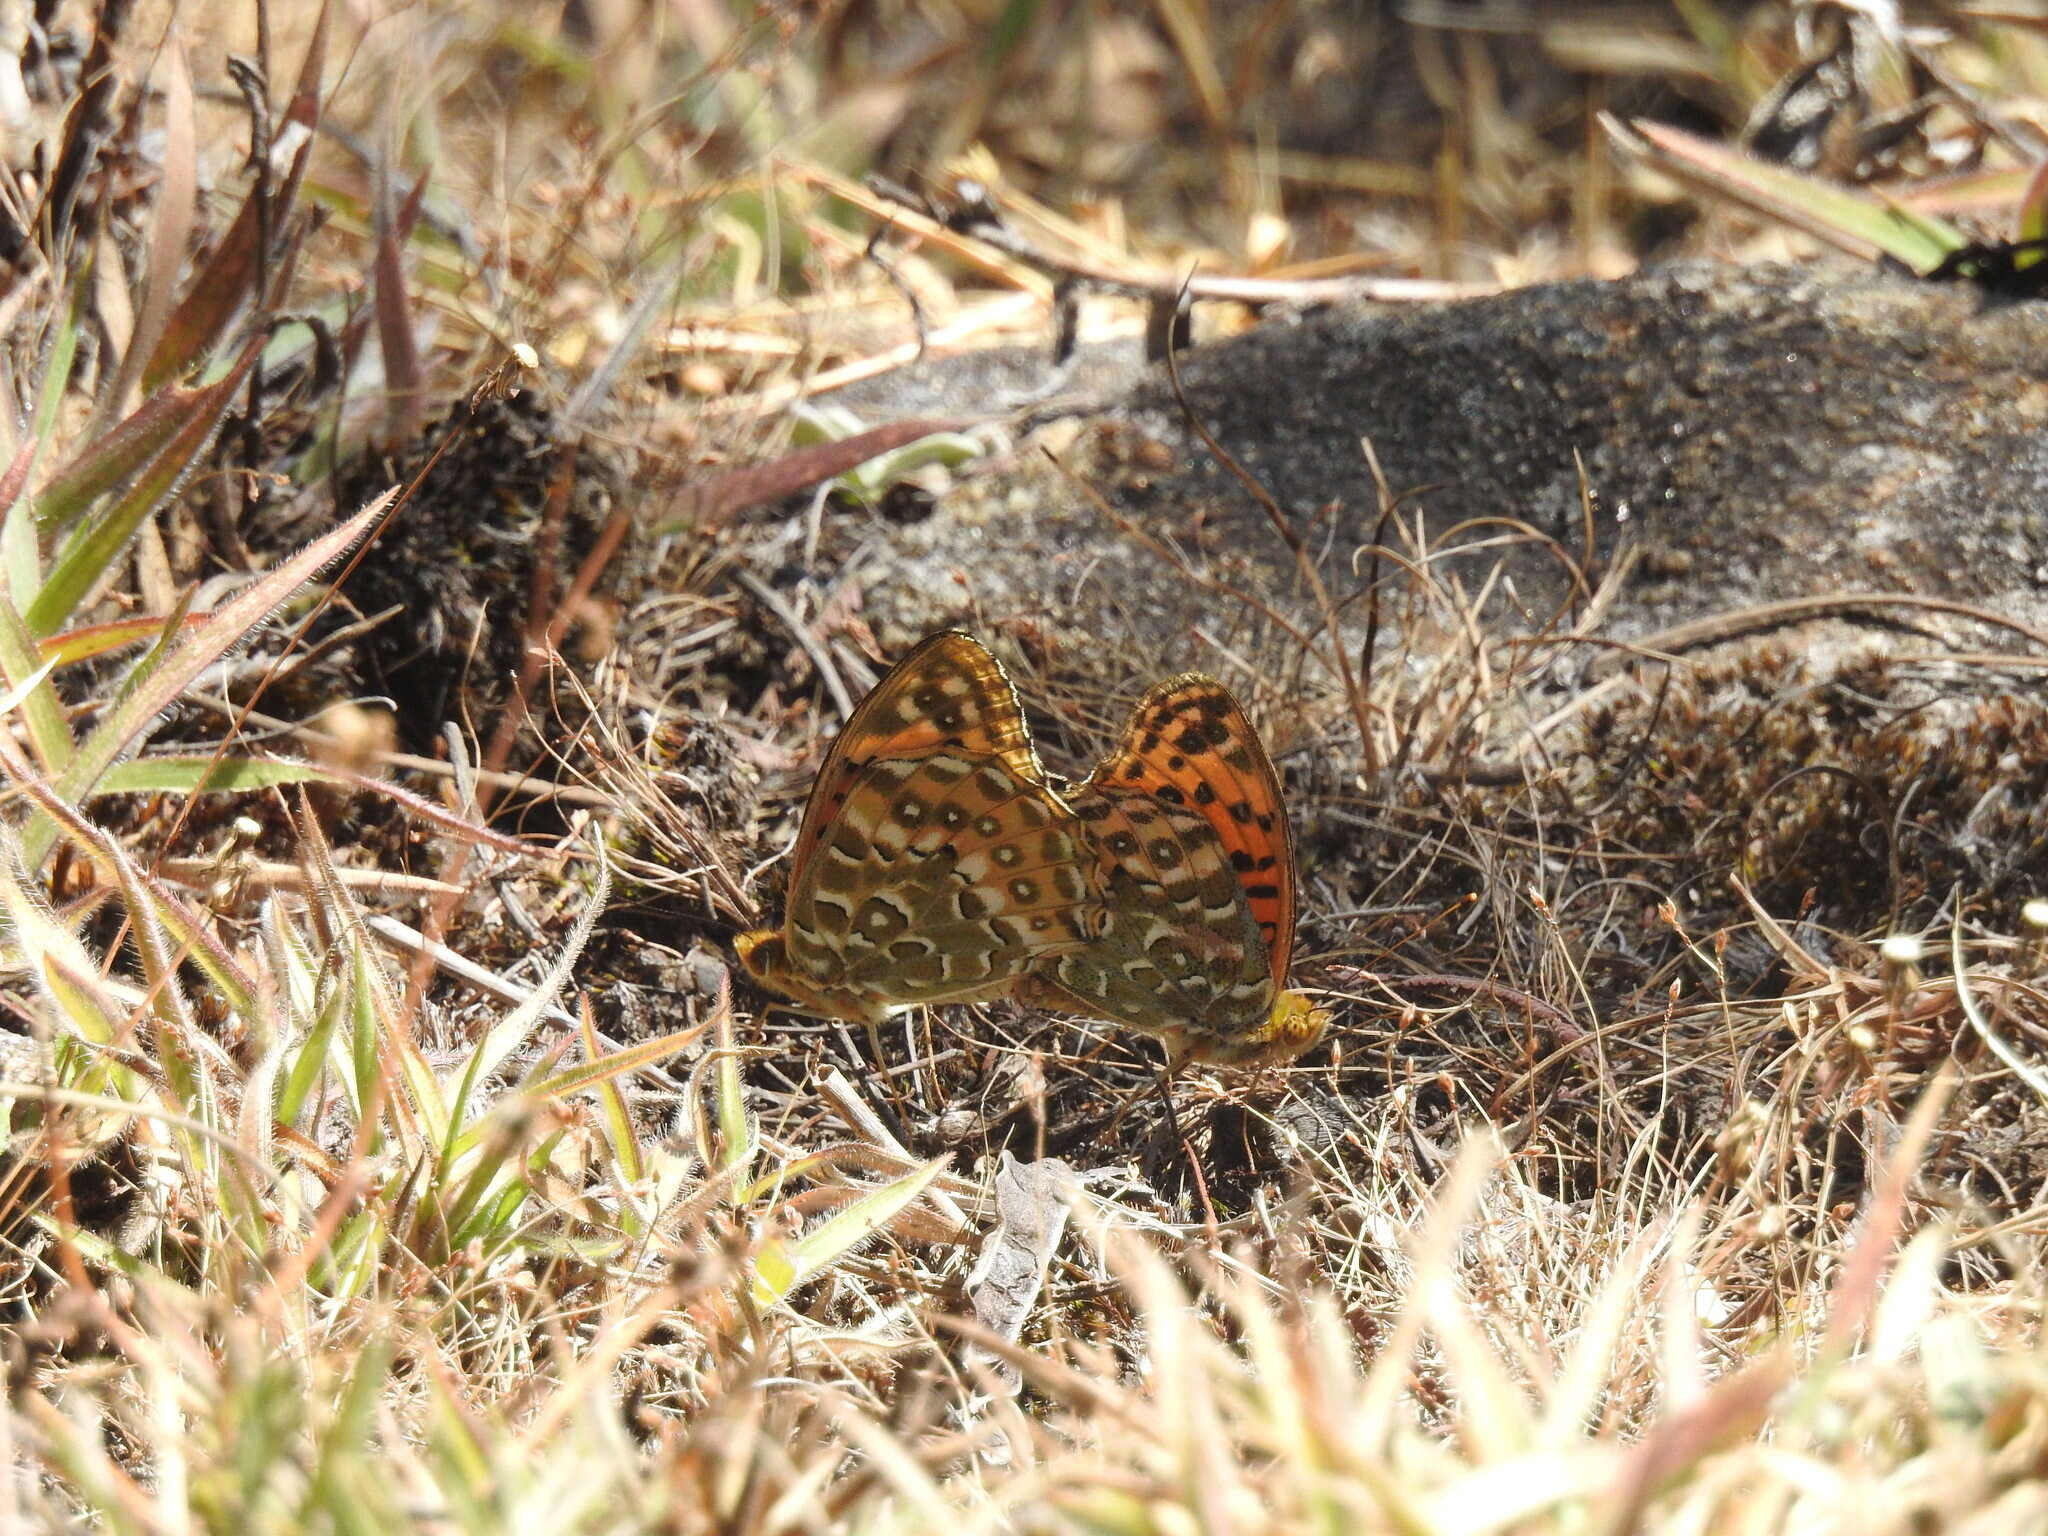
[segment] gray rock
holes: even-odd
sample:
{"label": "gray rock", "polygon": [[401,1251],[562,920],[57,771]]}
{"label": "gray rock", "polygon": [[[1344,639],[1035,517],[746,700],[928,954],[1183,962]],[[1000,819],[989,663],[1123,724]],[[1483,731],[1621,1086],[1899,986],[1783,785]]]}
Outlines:
{"label": "gray rock", "polygon": [[[1189,352],[1182,367],[1192,408],[1273,495],[1324,565],[1337,596],[1356,589],[1349,562],[1373,537],[1378,501],[1359,441],[1369,438],[1413,528],[1419,515],[1431,543],[1478,519],[1516,519],[1598,574],[1626,537],[1639,554],[1604,632],[1624,637],[1763,601],[1842,591],[1906,592],[1967,600],[2037,624],[2048,615],[2048,305],[1991,302],[1970,287],[1934,285],[1876,272],[1687,265],[1611,282],[1567,282],[1431,309],[1342,308],[1271,320],[1237,339]],[[1303,612],[1294,558],[1249,495],[1190,434],[1160,369],[1115,403],[1040,425],[1016,455],[954,488],[925,522],[890,532],[868,574],[869,614],[906,635],[977,614],[1036,613],[1100,638],[1139,637],[1166,655],[1201,664],[1189,627],[1219,620],[1219,594],[1235,590]],[[1454,563],[1469,591],[1505,557],[1486,615],[1507,629],[1539,624],[1570,591],[1558,553],[1488,522],[1457,536],[1488,547]],[[1575,451],[1596,498],[1590,563]],[[990,373],[958,363],[966,385]],[[1035,450],[1057,445],[1064,470]]]}

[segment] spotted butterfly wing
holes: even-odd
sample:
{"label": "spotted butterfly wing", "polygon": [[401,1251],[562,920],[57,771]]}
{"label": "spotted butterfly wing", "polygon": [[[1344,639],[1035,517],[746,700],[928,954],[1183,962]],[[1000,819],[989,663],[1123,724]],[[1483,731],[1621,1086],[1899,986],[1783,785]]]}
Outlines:
{"label": "spotted butterfly wing", "polygon": [[967,1001],[1006,995],[1034,956],[1081,942],[1090,865],[1072,814],[1044,780],[1014,688],[993,656],[967,634],[945,633],[927,639],[893,668],[859,706],[830,749],[810,796],[795,844],[784,927],[741,934],[736,945],[745,968],[768,987],[825,1012],[872,1025],[907,1004]]}
{"label": "spotted butterfly wing", "polygon": [[1092,916],[1090,943],[1044,956],[1018,986],[1023,1000],[1109,1018],[1166,1037],[1177,1054],[1226,1063],[1292,1057],[1320,1038],[1327,1016],[1286,987],[1295,916],[1295,863],[1277,774],[1238,704],[1217,681],[1189,673],[1158,686],[1137,707],[1120,744],[1070,797],[1075,814],[1095,848],[1098,909]]}
{"label": "spotted butterfly wing", "polygon": [[1212,678],[1189,672],[1157,686],[1137,706],[1119,745],[1091,774],[1086,787],[1112,795],[1148,797],[1175,811],[1191,811],[1213,831],[1224,851],[1246,907],[1261,936],[1272,973],[1284,980],[1291,959],[1296,913],[1294,856],[1279,776],[1247,717],[1231,694]]}
{"label": "spotted butterfly wing", "polygon": [[942,747],[997,759],[1020,781],[1042,784],[1046,782],[1015,687],[996,657],[968,633],[949,630],[928,637],[892,667],[860,703],[830,747],[807,804],[790,860],[795,870],[805,867],[867,766],[878,759],[918,757]]}

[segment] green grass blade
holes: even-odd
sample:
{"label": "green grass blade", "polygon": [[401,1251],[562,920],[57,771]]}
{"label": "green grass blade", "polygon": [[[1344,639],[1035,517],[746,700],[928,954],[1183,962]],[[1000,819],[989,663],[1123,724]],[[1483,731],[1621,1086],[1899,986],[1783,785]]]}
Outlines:
{"label": "green grass blade", "polygon": [[[202,626],[184,636],[144,685],[122,699],[85,741],[53,785],[60,799],[71,805],[82,803],[117,760],[134,746],[195,679],[309,579],[353,548],[383,515],[396,491],[389,491],[335,529],[305,545],[257,581],[214,610]],[[31,869],[39,867],[54,845],[58,829],[47,816],[38,816],[22,838]]]}
{"label": "green grass blade", "polygon": [[629,1074],[672,1058],[702,1038],[703,1030],[701,1026],[671,1033],[619,1049],[525,1086],[522,1091],[541,1099],[559,1098],[586,1089],[610,1084]]}
{"label": "green grass blade", "polygon": [[842,1208],[796,1239],[771,1239],[756,1253],[753,1292],[756,1301],[765,1306],[782,1302],[798,1286],[872,1238],[923,1192],[945,1167],[950,1158],[943,1155]]}
{"label": "green grass blade", "polygon": [[[145,615],[81,627],[41,639],[38,643],[42,659],[60,668],[135,646],[161,642],[169,626],[165,615]],[[174,616],[176,625],[194,627],[203,622],[207,615],[182,613]]]}
{"label": "green grass blade", "polygon": [[17,606],[30,602],[41,584],[42,563],[33,504],[19,494],[56,430],[57,413],[68,391],[90,290],[90,263],[74,285],[70,301],[58,325],[40,383],[40,394],[23,454],[17,456],[20,477],[0,523],[0,567],[4,567],[5,589]]}
{"label": "green grass blade", "polygon": [[[602,1129],[621,1177],[629,1186],[638,1186],[646,1176],[645,1162],[640,1150],[638,1136],[625,1095],[615,1078],[608,1078],[598,1087]],[[586,1000],[581,1017],[583,1047],[592,1067],[608,1066],[603,1044],[596,1031],[590,1008]]]}
{"label": "green grass blade", "polygon": [[17,696],[29,747],[41,772],[53,774],[68,768],[75,754],[75,747],[63,706],[48,679],[48,667],[35,640],[11,600],[0,593],[0,677],[4,677],[10,696]]}
{"label": "green grass blade", "polygon": [[[312,1478],[299,1505],[298,1529],[316,1529],[336,1515],[338,1508],[361,1496],[360,1479],[349,1477],[344,1498],[343,1468],[360,1471],[366,1461],[375,1461],[373,1434],[396,1348],[389,1330],[371,1329],[365,1332],[362,1347],[350,1370],[347,1385],[320,1440]],[[390,1508],[385,1518],[395,1518],[399,1511]]]}
{"label": "green grass blade", "polygon": [[127,483],[163,452],[165,446],[207,411],[220,409],[216,386],[164,389],[142,402],[130,416],[96,439],[54,474],[34,498],[35,524],[45,534],[70,527],[100,498]]}
{"label": "green grass blade", "polygon": [[301,783],[340,783],[332,774],[309,763],[280,759],[259,759],[192,754],[179,754],[128,760],[110,768],[95,787],[92,794],[149,792],[179,795],[254,791]]}
{"label": "green grass blade", "polygon": [[1855,192],[1671,127],[1640,119],[1623,122],[1603,114],[1600,122],[1620,149],[1694,190],[1733,201],[1769,219],[1803,231],[1864,260],[1887,254],[1919,274],[1934,270],[1949,253],[1970,243],[1963,231],[1932,216]]}
{"label": "green grass blade", "polygon": [[322,1077],[342,1013],[347,990],[335,987],[329,993],[315,1014],[312,1025],[298,1044],[275,1110],[276,1119],[281,1124],[297,1127],[311,1093]]}
{"label": "green grass blade", "polygon": [[176,433],[99,519],[80,530],[59,557],[23,617],[38,636],[53,633],[70,615],[125,548],[145,519],[171,498],[202,463],[206,451],[260,354],[261,337],[251,340],[226,378],[198,392]]}

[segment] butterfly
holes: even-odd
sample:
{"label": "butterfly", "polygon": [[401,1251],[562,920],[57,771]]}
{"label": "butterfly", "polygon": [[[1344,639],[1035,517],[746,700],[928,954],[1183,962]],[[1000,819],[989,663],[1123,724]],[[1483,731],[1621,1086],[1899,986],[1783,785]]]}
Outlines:
{"label": "butterfly", "polygon": [[1015,992],[1027,1004],[1109,1019],[1165,1038],[1174,1057],[1232,1065],[1291,1059],[1315,1044],[1327,1027],[1329,1014],[1287,986],[1296,910],[1296,868],[1279,778],[1248,719],[1230,693],[1214,679],[1190,672],[1157,686],[1138,704],[1117,747],[1068,798],[1095,851],[1089,942],[1037,955]]}
{"label": "butterfly", "polygon": [[745,969],[771,989],[825,1013],[875,1027],[901,1006],[987,1000],[1008,995],[1033,960],[1087,942],[1090,918],[1100,922],[1091,882],[1094,860],[1080,823],[1052,786],[1034,751],[1017,693],[997,659],[969,634],[946,631],[925,639],[882,678],[833,742],[807,803],[794,848],[783,927],[742,933],[735,944]]}

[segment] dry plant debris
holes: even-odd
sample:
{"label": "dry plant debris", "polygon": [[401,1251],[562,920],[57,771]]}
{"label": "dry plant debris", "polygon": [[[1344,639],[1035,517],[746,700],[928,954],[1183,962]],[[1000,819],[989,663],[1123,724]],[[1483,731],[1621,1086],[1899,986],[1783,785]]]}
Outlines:
{"label": "dry plant debris", "polygon": [[[1117,356],[1332,301],[1408,302],[1682,253],[1785,256],[1804,237],[1612,163],[1597,123],[1654,117],[1967,220],[2015,279],[2026,271],[2048,36],[2029,18],[1861,5],[1414,7],[964,4],[222,7],[103,2],[0,6],[0,777],[0,1236],[9,1528],[488,1530],[2022,1530],[2048,1522],[2041,1235],[2048,1203],[2048,647],[2024,616],[1911,592],[1818,614],[1765,602],[1610,641],[1627,562],[1552,539],[1556,602],[1514,584],[1534,509],[1498,506],[1500,562],[1444,559],[1384,473],[1357,504],[1370,534],[1294,518],[1247,454],[1250,525],[1121,499],[1168,483],[1179,453],[1130,423],[1073,430],[1059,455],[1095,520],[1025,549],[1039,586],[1003,586],[941,536],[1016,543],[1043,497],[979,466],[1023,403],[1114,378]],[[726,968],[724,942],[776,906],[774,865],[825,741],[913,629],[964,616],[1025,676],[1055,768],[1090,762],[1139,689],[1195,660],[1227,681],[1276,751],[1303,857],[1300,983],[1337,1015],[1327,1044],[1288,1068],[1160,1081],[1147,1041],[997,1002],[891,1020],[876,1049],[838,1023],[775,1011]],[[980,348],[994,403],[911,405],[907,362]],[[886,422],[793,406],[856,379],[876,381]]]}

